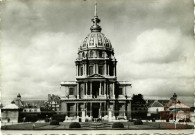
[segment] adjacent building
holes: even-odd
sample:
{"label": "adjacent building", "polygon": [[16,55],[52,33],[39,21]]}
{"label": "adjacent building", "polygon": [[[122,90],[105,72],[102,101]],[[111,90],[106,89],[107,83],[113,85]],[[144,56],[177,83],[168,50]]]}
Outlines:
{"label": "adjacent building", "polygon": [[60,97],[57,95],[51,94],[53,95],[49,94],[48,95],[48,101],[45,103],[47,103],[47,107],[52,110],[58,112],[60,111]]}
{"label": "adjacent building", "polygon": [[1,109],[2,124],[3,123],[18,123],[19,119],[19,113],[21,110],[17,105],[13,104],[10,104],[6,106]]}
{"label": "adjacent building", "polygon": [[75,62],[76,70],[76,81],[67,81],[61,82],[61,88],[65,94],[61,98],[61,105],[60,109],[61,113],[66,113],[67,118],[74,119],[82,118],[95,119],[108,119],[112,120],[119,119],[131,119],[131,96],[132,98],[131,89],[131,83],[127,81],[117,81],[117,61],[114,55],[114,49],[109,39],[102,33],[102,29],[99,24],[100,20],[97,15],[96,8],[95,4],[95,12],[94,17],[92,20],[93,24],[90,29],[91,33],[88,34],[84,40],[82,45],[78,49],[77,58]]}

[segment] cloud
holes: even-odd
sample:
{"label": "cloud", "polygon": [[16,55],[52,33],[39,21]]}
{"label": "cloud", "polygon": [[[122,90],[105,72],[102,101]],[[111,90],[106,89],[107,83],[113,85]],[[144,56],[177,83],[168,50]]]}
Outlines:
{"label": "cloud", "polygon": [[193,38],[183,35],[179,29],[173,29],[169,30],[161,29],[153,29],[144,31],[139,35],[137,37],[134,41],[132,41],[127,49],[129,52],[122,53],[117,57],[118,63],[118,73],[119,79],[124,80],[131,80],[133,88],[132,89],[132,93],[142,93],[145,95],[170,95],[174,92],[180,95],[192,95],[194,91],[193,88],[193,83],[194,79],[193,78],[194,74],[193,73],[194,69],[193,67],[194,63],[193,58],[194,47]]}
{"label": "cloud", "polygon": [[[130,57],[133,61],[140,62],[145,62],[164,63],[173,62],[191,58],[193,55],[194,46],[193,43],[193,39],[182,34],[179,29],[170,30],[162,29],[151,29],[153,30],[148,30],[141,33],[134,42],[130,44],[132,50],[131,50],[129,58]],[[126,54],[129,55],[129,54],[130,53]]]}
{"label": "cloud", "polygon": [[7,41],[7,40],[3,42],[2,53],[2,64],[3,62],[2,71],[2,82],[3,97],[7,96],[7,97],[11,96],[13,98],[17,93],[21,93],[24,96],[30,97],[33,95],[39,98],[43,96],[43,94],[45,98],[49,92],[53,93],[57,90],[61,95],[59,87],[61,81],[73,79],[74,81],[75,72],[74,65],[74,60],[76,59],[77,47],[78,41],[75,41],[73,37],[78,36],[73,34],[59,33],[43,33],[33,37],[28,45],[21,47],[19,45],[15,44],[11,41]]}

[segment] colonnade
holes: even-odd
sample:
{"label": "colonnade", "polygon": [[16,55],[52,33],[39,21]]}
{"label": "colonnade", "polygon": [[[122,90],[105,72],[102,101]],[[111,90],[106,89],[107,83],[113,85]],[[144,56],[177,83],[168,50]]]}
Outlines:
{"label": "colonnade", "polygon": [[[93,94],[93,85],[95,85],[95,83],[99,83],[98,95],[97,96],[105,95],[103,96],[107,97],[109,96],[114,99],[115,97],[115,83],[113,82],[111,83],[112,85],[111,91],[109,87],[110,84],[106,84],[108,83],[104,81],[89,81],[87,82],[77,82],[77,99],[79,99],[80,97],[80,95],[82,99],[83,96],[85,96],[85,97],[89,95],[89,98],[91,95],[91,97],[95,96]],[[81,95],[81,93],[80,94],[81,90],[81,85],[83,85],[83,95]]]}
{"label": "colonnade", "polygon": [[[124,117],[128,116],[128,114],[130,110],[126,108],[128,106],[127,103],[122,104],[122,110],[119,109],[118,112],[117,109],[116,107],[115,109],[115,102],[110,102],[110,103],[103,101],[101,102],[87,102],[79,103],[75,102],[70,104],[74,105],[68,109],[68,105],[69,103],[64,103],[65,109],[63,111],[67,113],[66,115],[69,117],[73,117],[75,116],[82,117],[82,111],[85,111],[85,117],[87,116],[93,118],[101,118],[105,116],[106,115],[108,115],[108,111],[111,110],[112,112],[112,114],[114,117],[116,112],[114,111],[116,111],[119,113],[116,116],[124,116]],[[109,104],[112,103],[112,105]],[[71,108],[71,110],[69,109]],[[96,113],[96,117],[95,115]],[[120,115],[119,114],[120,113]]]}
{"label": "colonnade", "polygon": [[[89,75],[87,76],[91,75],[89,73],[89,66],[93,66],[93,74],[99,74],[99,66],[103,66],[104,67],[103,72],[102,76],[103,75],[108,76],[110,75],[110,72],[113,72],[113,75],[111,76],[116,76],[116,66],[115,62],[113,65],[111,65],[106,61],[105,60],[104,64],[101,65],[97,63],[90,64],[84,63],[79,66],[80,65],[76,64],[76,76],[81,76],[79,73],[81,69],[78,68],[83,67],[82,69],[83,71],[83,75],[85,76]],[[113,66],[113,69],[112,70],[114,71],[110,71],[110,66]]]}

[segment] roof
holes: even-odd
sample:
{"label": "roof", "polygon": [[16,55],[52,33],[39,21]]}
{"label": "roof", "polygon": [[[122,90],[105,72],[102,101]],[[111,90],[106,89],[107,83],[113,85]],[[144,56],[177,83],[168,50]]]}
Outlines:
{"label": "roof", "polygon": [[168,108],[171,109],[178,108],[189,109],[190,107],[184,104],[180,103],[176,103],[176,105],[174,104]]}
{"label": "roof", "polygon": [[149,106],[152,107],[163,107],[163,106],[160,102],[156,101],[155,101]]}
{"label": "roof", "polygon": [[38,100],[32,99],[34,100],[25,100],[23,101],[24,105],[28,105],[29,104],[32,106],[40,107],[43,106],[46,100]]}
{"label": "roof", "polygon": [[14,104],[8,104],[10,105],[6,105],[6,106],[2,108],[5,109],[18,109],[20,108],[16,105]]}
{"label": "roof", "polygon": [[131,86],[132,83],[129,81],[117,81],[118,84],[122,85],[126,85]]}
{"label": "roof", "polygon": [[87,48],[102,47],[106,49],[112,49],[112,46],[110,40],[106,38],[106,37],[103,33],[99,32],[90,32],[92,33],[88,34],[86,38],[85,38],[83,43],[80,48],[81,50]]}
{"label": "roof", "polygon": [[22,100],[20,99],[15,99],[11,102],[13,103],[19,107],[20,108],[24,106],[24,104]]}
{"label": "roof", "polygon": [[63,81],[65,82],[61,82],[61,86],[72,85],[76,85],[76,81]]}

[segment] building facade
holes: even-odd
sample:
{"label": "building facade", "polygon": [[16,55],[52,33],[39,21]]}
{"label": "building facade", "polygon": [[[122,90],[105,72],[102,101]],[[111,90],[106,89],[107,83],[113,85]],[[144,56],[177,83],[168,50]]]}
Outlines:
{"label": "building facade", "polygon": [[46,102],[48,107],[52,110],[58,112],[60,108],[60,97],[56,95],[52,94],[53,95],[49,94],[48,95],[48,101]]}
{"label": "building facade", "polygon": [[82,45],[78,48],[78,56],[75,62],[76,68],[76,81],[69,81],[61,82],[61,88],[65,95],[61,96],[61,102],[60,109],[61,113],[65,113],[67,120],[71,119],[72,120],[82,118],[83,120],[88,119],[102,119],[106,120],[107,119],[111,121],[113,120],[124,119],[126,120],[131,118],[131,96],[132,98],[131,89],[131,83],[127,81],[117,81],[117,61],[114,55],[114,50],[109,39],[101,32],[102,28],[99,26],[100,20],[97,15],[96,8],[95,4],[95,10],[94,17],[92,20],[93,24],[90,29],[91,31],[84,40]]}

